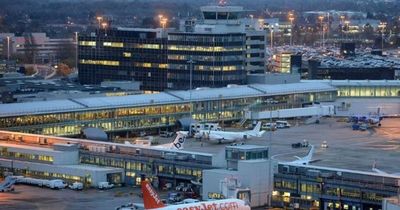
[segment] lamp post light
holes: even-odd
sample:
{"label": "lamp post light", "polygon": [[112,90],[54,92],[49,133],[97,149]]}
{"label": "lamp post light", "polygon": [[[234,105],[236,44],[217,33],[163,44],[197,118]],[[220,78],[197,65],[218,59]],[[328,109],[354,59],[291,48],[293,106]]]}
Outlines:
{"label": "lamp post light", "polygon": [[78,45],[79,47],[78,38],[78,32],[75,32],[75,40],[76,44],[75,59],[75,67],[77,71],[78,68]]}
{"label": "lamp post light", "polygon": [[383,22],[380,24],[381,28],[381,49],[383,52],[384,44],[384,32],[386,28],[387,24],[386,22]]}
{"label": "lamp post light", "polygon": [[[190,111],[190,118],[192,118],[193,107],[192,102],[192,89],[193,83],[192,85],[193,81],[193,64],[197,63],[194,61],[193,60],[192,56],[191,55],[190,58],[187,62],[189,65],[190,74],[189,78],[189,82],[190,84],[189,83],[190,88],[189,93]],[[189,130],[189,134],[191,137],[192,132],[190,128]]]}
{"label": "lamp post light", "polygon": [[344,20],[346,31],[346,39],[348,39],[349,28],[350,26],[350,22],[351,21],[347,20],[345,22]]}
{"label": "lamp post light", "polygon": [[274,28],[272,25],[270,28],[270,43],[271,41],[270,45],[271,51],[273,48],[273,40],[274,42],[273,37]]}
{"label": "lamp post light", "polygon": [[320,21],[321,27],[321,31],[322,41],[321,46],[324,50],[325,47],[325,43],[324,30],[324,23],[323,25],[324,16],[319,16],[318,18]]}
{"label": "lamp post light", "polygon": [[345,17],[346,16],[342,15],[340,17],[341,22],[340,20],[341,30],[341,39],[343,39],[343,35],[344,31],[343,30],[343,26],[345,21]]}
{"label": "lamp post light", "polygon": [[10,36],[7,36],[7,59],[9,62],[10,56]]}
{"label": "lamp post light", "polygon": [[293,13],[289,13],[289,18],[291,30],[290,33],[290,46],[294,45],[293,44],[293,24],[294,18]]}
{"label": "lamp post light", "polygon": [[103,17],[101,16],[97,16],[96,18],[98,22],[98,26],[100,29],[103,19]]}
{"label": "lamp post light", "polygon": [[168,19],[167,18],[163,18],[160,20],[160,24],[164,31],[165,27],[166,29],[166,23],[167,25]]}

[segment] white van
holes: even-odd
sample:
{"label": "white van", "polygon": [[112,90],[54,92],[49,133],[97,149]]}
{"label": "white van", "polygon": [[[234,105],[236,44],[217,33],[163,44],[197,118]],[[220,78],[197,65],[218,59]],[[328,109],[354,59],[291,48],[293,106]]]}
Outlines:
{"label": "white van", "polygon": [[279,128],[289,128],[292,126],[286,121],[276,121],[275,124],[276,122],[276,127]]}
{"label": "white van", "polygon": [[191,127],[191,129],[192,133],[196,133],[200,131],[200,130],[204,130],[219,131],[223,129],[219,126],[219,124],[217,123],[192,123],[190,127]]}

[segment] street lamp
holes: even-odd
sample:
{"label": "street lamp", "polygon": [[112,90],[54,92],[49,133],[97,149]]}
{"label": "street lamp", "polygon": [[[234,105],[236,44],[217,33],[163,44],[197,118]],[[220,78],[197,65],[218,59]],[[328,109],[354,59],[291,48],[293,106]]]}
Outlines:
{"label": "street lamp", "polygon": [[98,26],[100,29],[101,25],[102,21],[103,21],[103,17],[99,16],[96,17],[96,18],[98,22]]}
{"label": "street lamp", "polygon": [[384,44],[384,32],[386,28],[387,24],[386,22],[382,22],[380,25],[381,29],[381,48],[383,52]]}
{"label": "street lamp", "polygon": [[[190,59],[186,62],[189,64],[190,72],[190,88],[189,93],[190,109],[190,118],[192,118],[192,113],[193,111],[192,106],[193,108],[192,101],[192,89],[193,77],[192,79],[193,75],[193,64],[197,62],[193,61],[192,56],[190,56]],[[191,133],[191,129],[189,129],[189,135],[193,134]]]}
{"label": "street lamp", "polygon": [[161,18],[160,23],[161,26],[164,30],[166,27],[166,23],[167,25],[168,19],[166,18]]}
{"label": "street lamp", "polygon": [[7,59],[9,62],[10,56],[10,36],[7,36]]}
{"label": "street lamp", "polygon": [[319,16],[318,19],[320,20],[321,26],[322,31],[321,29],[321,31],[322,35],[321,33],[322,37],[322,46],[321,44],[322,48],[325,48],[325,44],[324,29],[324,23],[323,25],[324,16]]}
{"label": "street lamp", "polygon": [[290,46],[294,45],[293,44],[293,24],[294,18],[293,13],[289,13],[289,18],[288,18],[290,21],[291,26],[290,37]]}
{"label": "street lamp", "polygon": [[76,45],[76,49],[75,54],[76,52],[75,59],[75,67],[77,71],[78,67],[78,32],[75,32],[75,37]]}
{"label": "street lamp", "polygon": [[[271,41],[271,49],[272,51],[274,39],[273,34],[274,36],[274,25],[271,25],[270,28],[270,35],[271,39],[270,37]],[[276,28],[280,27],[279,26],[279,24],[277,23],[275,23]]]}

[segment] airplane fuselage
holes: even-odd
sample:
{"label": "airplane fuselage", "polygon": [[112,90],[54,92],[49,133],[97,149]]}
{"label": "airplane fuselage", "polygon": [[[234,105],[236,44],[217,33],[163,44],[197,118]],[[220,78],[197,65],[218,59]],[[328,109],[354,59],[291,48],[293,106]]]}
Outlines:
{"label": "airplane fuselage", "polygon": [[193,203],[186,204],[172,205],[159,208],[153,210],[250,210],[249,206],[245,205],[244,201],[237,199],[222,199],[224,200],[209,201]]}
{"label": "airplane fuselage", "polygon": [[250,136],[248,133],[244,132],[236,132],[216,131],[207,131],[203,130],[199,132],[201,132],[205,138],[212,142],[225,143],[233,142],[237,141],[244,140],[248,139]]}

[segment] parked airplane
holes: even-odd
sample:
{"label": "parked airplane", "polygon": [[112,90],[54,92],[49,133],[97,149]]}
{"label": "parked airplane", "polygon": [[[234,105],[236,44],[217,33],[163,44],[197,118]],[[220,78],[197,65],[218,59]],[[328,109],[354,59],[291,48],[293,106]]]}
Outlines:
{"label": "parked airplane", "polygon": [[386,175],[393,175],[400,176],[400,173],[388,173],[384,171],[380,170],[377,168],[376,167],[376,162],[375,160],[372,166],[372,171],[373,171],[379,174]]}
{"label": "parked airplane", "polygon": [[311,145],[311,147],[309,151],[306,156],[302,157],[294,156],[299,160],[292,161],[287,163],[302,165],[309,165],[309,163],[317,161],[318,160],[312,160],[313,154],[315,151],[315,149],[313,145]]}
{"label": "parked airplane", "polygon": [[185,204],[169,205],[165,205],[161,200],[157,193],[151,185],[149,181],[143,180],[141,184],[142,191],[144,203],[144,209],[148,210],[152,209],[157,210],[177,210],[196,209],[219,210],[251,210],[250,206],[246,205],[243,200],[235,199],[226,199],[210,201],[198,202]]}
{"label": "parked airplane", "polygon": [[[162,148],[176,150],[181,150],[184,148],[184,144],[186,140],[188,133],[187,131],[180,131],[176,132],[177,135],[173,142],[168,144],[161,145],[155,146],[151,146],[151,144],[150,140],[145,140],[148,141],[150,142],[146,144],[144,144],[142,143],[138,145],[147,146],[148,146],[156,148]],[[126,141],[125,140],[125,144],[130,145],[136,145],[134,144],[129,143],[131,142]]]}
{"label": "parked airplane", "polygon": [[349,121],[353,123],[359,123],[359,122],[363,123],[367,123],[371,125],[376,125],[381,126],[381,122],[383,118],[380,112],[380,108],[378,108],[376,114],[362,115],[355,115],[349,116]]}
{"label": "parked airplane", "polygon": [[195,135],[196,138],[203,138],[207,139],[211,142],[218,143],[229,143],[234,142],[238,140],[248,139],[250,137],[260,137],[266,132],[264,131],[260,131],[261,129],[261,122],[258,122],[254,129],[249,131],[233,132],[235,131],[226,131],[206,130],[201,130],[197,133]]}

